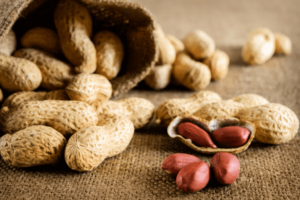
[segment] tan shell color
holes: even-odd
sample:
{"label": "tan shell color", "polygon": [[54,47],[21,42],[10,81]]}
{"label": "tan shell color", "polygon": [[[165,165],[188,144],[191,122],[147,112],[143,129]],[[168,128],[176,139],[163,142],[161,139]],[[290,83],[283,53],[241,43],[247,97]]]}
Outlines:
{"label": "tan shell color", "polygon": [[255,94],[241,94],[243,95],[239,95],[231,99],[231,100],[242,104],[246,107],[244,108],[252,107],[260,105],[263,105],[269,103],[269,101],[263,97],[259,95]]}
{"label": "tan shell color", "polygon": [[92,103],[98,101],[106,101],[111,98],[112,92],[112,88],[111,84],[106,77],[103,76],[98,74],[89,74],[83,73],[76,76],[75,77],[66,88],[66,91],[68,95],[71,100],[83,101],[91,104]]}
{"label": "tan shell color", "polygon": [[163,126],[167,127],[172,120],[177,116],[190,115],[192,114],[201,108],[206,103],[210,103],[220,101],[222,100],[220,96],[216,93],[211,91],[201,91],[194,94],[188,98],[179,99],[170,99],[161,104],[157,109],[156,115],[157,119],[156,121],[157,123],[161,123]]}
{"label": "tan shell color", "polygon": [[47,92],[41,91],[37,92],[31,91],[20,91],[22,92],[17,92],[11,95],[3,102],[2,107],[3,109],[4,107],[13,108],[18,107],[21,103],[31,101],[45,100],[45,95],[46,97]]}
{"label": "tan shell color", "polygon": [[45,96],[45,100],[70,100],[68,95],[65,90],[56,90],[48,92]]}
{"label": "tan shell color", "polygon": [[268,60],[273,56],[275,49],[275,45],[274,34],[268,29],[264,28],[260,28],[254,30],[249,34],[246,42],[243,47],[242,52],[242,56],[244,61],[248,64],[253,65],[262,64]]}
{"label": "tan shell color", "polygon": [[69,140],[66,147],[65,154],[65,160],[67,164],[71,169],[82,172],[86,171],[90,171],[96,168],[105,158],[114,156],[124,151],[129,144],[133,136],[134,132],[134,128],[132,122],[127,118],[117,118],[112,121],[107,121],[108,123],[103,126],[93,126],[82,129],[73,135]]}
{"label": "tan shell color", "polygon": [[102,31],[98,32],[93,38],[93,41],[95,45],[96,50],[97,62],[97,66],[96,73],[97,73],[104,76],[109,80],[117,76],[121,68],[121,66],[124,56],[124,48],[122,43],[120,39],[117,35],[112,32],[105,30],[106,31]]}
{"label": "tan shell color", "polygon": [[172,65],[167,64],[165,65],[157,66],[153,67],[150,73],[144,80],[147,85],[153,89],[158,90],[159,90],[163,89],[169,85],[171,79]]}
{"label": "tan shell color", "polygon": [[0,102],[2,102],[3,98],[3,93],[0,87]]}
{"label": "tan shell color", "polygon": [[[198,117],[193,116],[185,117],[178,116],[172,121],[168,127],[168,134],[171,138],[175,138],[180,140],[183,143],[189,147],[199,152],[207,154],[214,154],[220,152],[227,152],[235,154],[245,151],[249,146],[253,140],[255,136],[256,132],[255,127],[252,123],[245,121],[239,120],[234,118],[222,119],[216,119],[205,123],[200,120],[200,122]],[[235,148],[220,148],[202,147],[195,145],[190,139],[184,138],[184,137],[177,133],[177,128],[179,124],[184,122],[189,122],[193,123],[203,129],[209,134],[210,134],[214,131],[220,128],[228,126],[238,126],[242,127],[247,128],[250,132],[251,133],[247,142],[243,146]]]}
{"label": "tan shell color", "polygon": [[166,36],[166,37],[171,43],[175,49],[176,53],[180,53],[179,52],[184,50],[185,47],[184,46],[183,42],[174,36],[169,34],[164,35]]}
{"label": "tan shell color", "polygon": [[118,117],[127,117],[133,122],[135,130],[143,127],[149,123],[153,117],[155,110],[155,106],[149,101],[145,99],[136,97],[129,97],[131,98],[126,98],[121,100],[115,101],[97,102],[92,105],[95,109],[98,115],[99,122],[98,124],[99,126],[107,123],[107,121],[113,118]]}
{"label": "tan shell color", "polygon": [[229,62],[230,62],[229,59],[228,55],[224,52],[220,50],[216,50],[212,55],[206,59],[205,59],[203,63],[207,65],[209,68],[211,72],[211,76],[212,80],[220,80],[225,78],[228,72]]}
{"label": "tan shell color", "polygon": [[277,33],[274,34],[275,40],[275,53],[280,54],[288,55],[289,54],[292,52],[292,43],[289,37],[283,34]]}
{"label": "tan shell color", "polygon": [[66,143],[66,140],[62,134],[50,127],[37,125],[39,126],[31,126],[23,130],[21,130],[13,134],[14,135],[7,134],[1,137],[0,144],[0,152],[3,159],[7,164],[17,167],[29,167],[33,166],[50,164],[54,165],[58,163],[62,155],[63,155]]}
{"label": "tan shell color", "polygon": [[167,38],[161,27],[158,23],[154,23],[154,27],[155,27],[154,33],[156,34],[157,38],[159,54],[158,55],[158,59],[156,63],[156,65],[160,65],[171,64],[175,61],[176,55],[176,51],[174,47],[170,41]]}
{"label": "tan shell color", "polygon": [[28,48],[35,48],[43,50],[47,52],[55,54],[59,54],[62,53],[60,44],[59,39],[57,34],[54,30],[47,28],[41,27],[37,27],[29,30],[22,36],[21,41],[22,46]]}
{"label": "tan shell color", "polygon": [[175,61],[173,66],[173,70],[172,73],[175,80],[180,84],[186,87],[191,90],[197,90],[195,91],[201,90],[208,86],[210,82],[211,78],[211,73],[208,67],[200,62],[196,61],[193,60],[190,56],[183,52],[179,52],[181,53],[178,53]]}
{"label": "tan shell color", "polygon": [[40,70],[42,74],[42,78],[41,87],[50,90],[64,89],[73,78],[75,74],[72,67],[68,64],[57,59],[52,55],[43,51],[29,48],[25,48],[27,49],[21,49],[15,52],[14,56],[26,59],[36,64]]}
{"label": "tan shell color", "polygon": [[95,72],[96,68],[96,50],[94,45],[90,39],[92,32],[92,20],[90,15],[86,7],[75,1],[71,0],[60,0],[54,14],[54,20],[58,33],[61,45],[62,50],[67,59],[75,66],[75,71],[78,73],[91,73]]}
{"label": "tan shell color", "polygon": [[253,107],[240,111],[237,116],[241,120],[245,120],[249,121],[255,125],[257,132],[255,136],[255,139],[262,143],[273,144],[278,144],[285,143],[289,141],[294,138],[298,131],[299,127],[299,120],[294,112],[290,109],[280,104],[272,103]]}
{"label": "tan shell color", "polygon": [[37,66],[33,63],[25,59],[17,58],[9,56],[2,54],[0,54],[0,71],[1,77],[0,82],[0,86],[4,89],[11,92],[22,91],[30,91],[34,90],[39,87],[40,84],[42,80],[42,76],[41,72]]}
{"label": "tan shell color", "polygon": [[195,31],[188,33],[183,40],[184,45],[186,50],[191,54],[193,58],[197,60],[201,60],[211,56],[215,51],[215,43],[213,39],[203,31],[199,30],[195,30]]}
{"label": "tan shell color", "polygon": [[243,104],[229,100],[223,100],[225,101],[221,101],[210,103],[208,103],[200,108],[200,109],[196,111],[193,115],[201,119],[203,119],[209,121],[213,120],[214,119],[223,119],[235,117],[238,112],[243,109],[245,108]]}
{"label": "tan shell color", "polygon": [[0,119],[3,119],[4,127],[3,133],[9,133],[11,134],[15,132],[34,125],[46,125],[51,127],[68,137],[78,131],[82,128],[97,125],[98,121],[97,113],[95,111],[90,105],[84,102],[74,101],[66,101],[48,100],[43,101],[31,101],[22,103],[21,105],[14,109],[10,109],[7,107],[1,108]]}
{"label": "tan shell color", "polygon": [[15,51],[17,44],[16,36],[13,30],[12,31],[11,29],[5,37],[0,44],[0,54],[2,53],[9,56]]}

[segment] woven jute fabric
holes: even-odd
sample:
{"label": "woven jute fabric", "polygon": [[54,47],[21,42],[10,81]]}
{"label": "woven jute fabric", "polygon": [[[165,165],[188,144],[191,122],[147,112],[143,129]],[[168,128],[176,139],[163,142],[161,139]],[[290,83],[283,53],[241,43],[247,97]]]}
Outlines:
{"label": "woven jute fabric", "polygon": [[[193,154],[209,164],[212,155],[203,155],[187,147],[178,141],[167,136],[166,129],[157,125],[153,122],[142,130],[137,130],[128,148],[121,154],[105,160],[95,171],[80,173],[70,170],[63,161],[57,166],[43,166],[21,169],[9,166],[0,158],[0,199],[136,199],[254,199],[300,199],[300,133],[288,143],[280,145],[269,145],[253,142],[245,152],[237,154],[241,167],[241,172],[236,182],[228,186],[222,186],[210,182],[207,187],[197,193],[189,194],[181,192],[177,187],[174,179],[166,175],[161,168],[161,164],[168,155],[179,152]],[[270,101],[282,104],[290,108],[300,117],[300,36],[300,15],[299,10],[300,4],[299,0],[263,0],[242,1],[230,0],[216,0],[212,1],[196,0],[134,0],[148,9],[162,26],[165,32],[181,38],[188,32],[197,29],[201,29],[208,33],[215,41],[218,48],[228,53],[231,60],[229,72],[225,79],[217,82],[212,82],[206,89],[219,93],[224,100],[244,93],[255,93],[261,95]],[[276,32],[280,32],[289,36],[293,43],[293,53],[288,56],[276,56],[261,66],[248,66],[243,63],[241,57],[241,48],[245,41],[248,33],[253,29],[259,27],[267,27]],[[157,106],[167,99],[188,97],[194,93],[181,87],[171,86],[162,91],[157,92],[149,89],[144,83],[140,83],[138,87],[118,98],[122,98],[135,96],[149,99]]]}

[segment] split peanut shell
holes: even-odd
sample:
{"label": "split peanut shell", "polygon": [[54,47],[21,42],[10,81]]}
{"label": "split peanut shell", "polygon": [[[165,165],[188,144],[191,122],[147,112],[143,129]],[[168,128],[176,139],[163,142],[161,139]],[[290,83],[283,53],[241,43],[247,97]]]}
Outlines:
{"label": "split peanut shell", "polygon": [[[183,143],[189,147],[199,152],[206,154],[214,154],[220,152],[226,152],[230,153],[235,154],[245,151],[249,146],[253,140],[255,136],[255,126],[251,123],[247,121],[239,120],[235,118],[221,119],[217,119],[207,122],[203,122],[198,118],[194,116],[178,116],[172,121],[168,127],[167,131],[169,136],[172,138],[174,138],[178,139]],[[189,139],[185,138],[179,134],[177,132],[177,128],[179,124],[183,123],[185,122],[190,122],[198,126],[204,130],[211,136],[211,133],[216,130],[227,126],[238,126],[243,127],[249,130],[250,131],[250,135],[246,143],[242,146],[235,148],[221,148],[201,147],[196,145]]]}

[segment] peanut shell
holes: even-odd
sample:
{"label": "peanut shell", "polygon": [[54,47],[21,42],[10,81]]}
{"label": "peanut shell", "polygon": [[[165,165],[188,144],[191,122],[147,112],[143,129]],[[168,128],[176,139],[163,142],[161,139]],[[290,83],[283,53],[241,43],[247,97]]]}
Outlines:
{"label": "peanut shell", "polygon": [[45,100],[70,100],[68,95],[65,90],[56,90],[48,92],[45,96]]}
{"label": "peanut shell", "polygon": [[30,91],[34,90],[40,86],[42,79],[42,75],[40,69],[33,63],[25,59],[12,57],[2,54],[0,54],[0,71],[1,77],[0,82],[0,86],[4,89],[10,92],[23,91]]}
{"label": "peanut shell", "polygon": [[[235,154],[238,153],[245,151],[249,146],[253,140],[255,136],[256,132],[254,124],[251,123],[247,121],[239,120],[234,118],[222,119],[216,119],[208,122],[204,122],[200,119],[195,116],[190,115],[192,116],[184,117],[178,116],[170,123],[167,130],[168,134],[171,138],[175,138],[180,140],[183,143],[189,147],[199,152],[207,154],[214,154],[220,152],[227,152]],[[186,122],[190,122],[198,126],[210,134],[214,131],[220,128],[222,128],[228,126],[237,126],[246,128],[250,131],[250,135],[248,140],[243,146],[235,148],[223,148],[201,147],[196,145],[189,139],[185,138],[179,134],[177,132],[177,128],[179,124],[183,123]]]}
{"label": "peanut shell", "polygon": [[41,91],[37,92],[31,91],[20,91],[22,92],[17,92],[11,95],[3,102],[2,107],[3,109],[4,107],[13,108],[18,107],[21,103],[31,101],[45,100],[45,95],[46,97],[47,92]]}
{"label": "peanut shell", "polygon": [[171,43],[175,49],[176,53],[180,53],[179,52],[184,50],[185,47],[184,46],[183,42],[174,36],[169,34],[164,35],[166,36],[166,37]]}
{"label": "peanut shell", "polygon": [[291,54],[292,50],[292,43],[289,37],[283,34],[277,33],[274,34],[275,40],[275,53],[279,54],[283,54],[286,55]]}
{"label": "peanut shell", "polygon": [[205,59],[203,63],[207,65],[209,68],[211,72],[211,76],[212,80],[220,80],[226,77],[226,76],[228,72],[229,63],[229,59],[228,55],[224,52],[220,50],[216,50],[211,56],[206,59]]}
{"label": "peanut shell", "polygon": [[55,54],[59,54],[62,53],[58,35],[54,30],[48,28],[40,27],[36,27],[29,30],[22,36],[21,41],[22,46],[28,48],[35,48],[43,50],[47,52]]}
{"label": "peanut shell", "polygon": [[3,98],[3,93],[0,87],[0,102],[2,102]]}
{"label": "peanut shell", "polygon": [[233,101],[243,104],[245,107],[246,108],[252,107],[260,105],[263,105],[269,103],[269,101],[263,97],[256,94],[252,94],[248,93],[250,94],[245,94],[239,95],[231,99]]}
{"label": "peanut shell", "polygon": [[7,134],[1,137],[0,144],[0,152],[3,159],[7,164],[17,167],[29,167],[33,166],[50,164],[54,165],[58,163],[62,155],[63,155],[66,143],[66,140],[63,135],[52,128],[45,126],[38,125],[36,126],[31,126],[15,133],[13,135]]}
{"label": "peanut shell", "polygon": [[7,107],[2,108],[1,111],[0,116],[3,120],[4,128],[3,132],[12,134],[17,131],[24,129],[29,126],[38,125],[44,125],[49,126],[53,128],[67,137],[70,136],[82,128],[97,125],[98,121],[97,114],[94,109],[85,102],[71,101],[46,100],[44,101],[31,101],[25,102],[15,108],[11,109]]}
{"label": "peanut shell", "polygon": [[288,142],[295,137],[298,131],[299,127],[299,120],[294,112],[290,109],[280,104],[272,103],[266,104],[253,107],[240,111],[236,116],[241,120],[246,120],[254,124],[257,130],[256,137],[254,138],[260,142],[270,144],[279,144]]}
{"label": "peanut shell", "polygon": [[0,54],[2,53],[9,56],[15,51],[17,44],[16,36],[13,30],[12,31],[11,29],[5,37],[0,44]]}
{"label": "peanut shell", "polygon": [[42,78],[41,87],[50,90],[64,89],[73,78],[75,74],[72,68],[69,64],[63,62],[57,59],[52,55],[43,51],[29,48],[25,48],[27,49],[21,49],[15,52],[14,56],[26,59],[36,64],[40,70],[42,74]]}
{"label": "peanut shell", "polygon": [[166,64],[168,65],[155,66],[152,68],[150,74],[144,79],[146,84],[153,89],[158,90],[165,89],[163,88],[167,87],[170,82],[171,79],[172,65]]}
{"label": "peanut shell", "polygon": [[175,80],[175,81],[191,90],[197,90],[195,91],[201,90],[208,86],[210,82],[211,78],[211,73],[208,67],[200,62],[194,61],[189,55],[184,52],[181,52],[177,54],[177,56],[175,62],[174,62],[172,74]]}
{"label": "peanut shell", "polygon": [[99,101],[106,101],[111,97],[112,93],[112,86],[111,84],[106,77],[103,76],[98,74],[89,74],[83,73],[74,77],[74,78],[66,88],[66,91],[68,95],[71,100],[83,101],[88,103],[91,104],[94,102]]}
{"label": "peanut shell", "polygon": [[108,31],[104,30],[106,31],[101,31],[96,34],[93,39],[95,46],[97,54],[96,53],[97,59],[97,66],[96,73],[104,76],[109,80],[117,76],[121,68],[121,66],[124,56],[124,48],[122,43],[120,39],[117,35],[112,32]]}

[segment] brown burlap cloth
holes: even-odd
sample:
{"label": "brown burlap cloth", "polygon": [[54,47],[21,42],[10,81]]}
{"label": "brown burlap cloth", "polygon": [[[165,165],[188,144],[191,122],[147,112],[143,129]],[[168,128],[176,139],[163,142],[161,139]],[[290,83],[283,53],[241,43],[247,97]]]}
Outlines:
{"label": "brown burlap cloth", "polygon": [[[48,166],[20,169],[9,166],[0,158],[0,199],[148,199],[300,199],[300,138],[299,133],[290,143],[279,145],[266,145],[255,142],[252,143],[248,150],[237,155],[241,165],[241,173],[235,183],[229,186],[222,186],[211,183],[204,189],[194,194],[183,193],[177,187],[175,181],[164,173],[161,168],[161,164],[168,155],[179,152],[190,153],[209,163],[212,156],[200,154],[188,148],[181,143],[168,137],[165,129],[157,126],[153,122],[143,130],[137,130],[128,148],[121,154],[106,160],[95,170],[87,173],[80,173],[70,170],[63,161],[56,167]],[[263,0],[242,1],[228,0],[216,0],[212,1],[196,0],[134,0],[149,9],[166,32],[182,38],[189,31],[196,29],[202,29],[214,38],[218,48],[227,52],[231,59],[230,72],[224,80],[217,82],[213,82],[206,88],[218,93],[225,99],[244,93],[255,93],[263,96],[272,102],[280,103],[292,109],[300,117],[300,27],[300,1],[296,0]],[[293,43],[293,54],[287,57],[276,56],[261,66],[248,67],[242,62],[240,54],[248,32],[257,27],[267,27],[276,32],[281,32],[289,36]],[[194,93],[181,88],[171,87],[159,92],[151,91],[142,82],[138,87],[121,97],[137,96],[146,98],[153,102],[156,106],[169,98],[186,97]]]}

